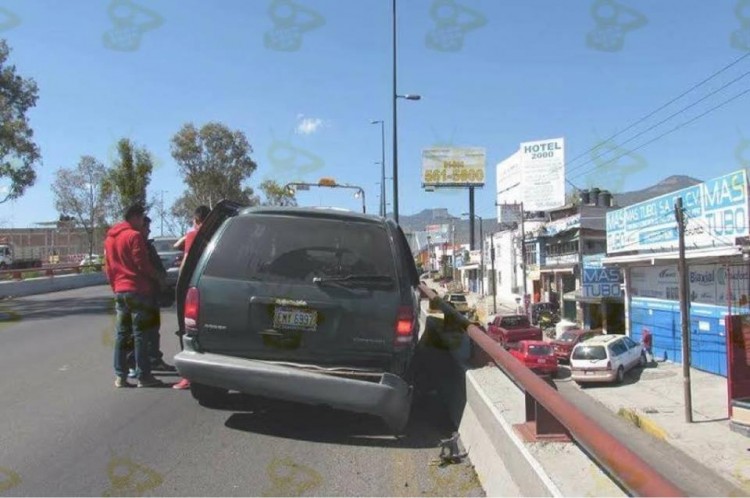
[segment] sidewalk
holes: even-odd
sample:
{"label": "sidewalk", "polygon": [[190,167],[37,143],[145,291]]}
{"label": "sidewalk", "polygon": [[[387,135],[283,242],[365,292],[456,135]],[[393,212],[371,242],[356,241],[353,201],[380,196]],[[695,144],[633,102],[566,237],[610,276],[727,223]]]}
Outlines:
{"label": "sidewalk", "polygon": [[577,388],[652,436],[666,442],[709,468],[742,490],[745,496],[750,495],[750,438],[731,431],[728,420],[726,378],[691,369],[691,385],[693,412],[693,423],[686,423],[682,373],[682,366],[668,361],[644,368],[631,371],[622,385],[606,386],[594,386],[583,389]]}
{"label": "sidewalk", "polygon": [[[562,365],[562,373],[557,381],[561,393],[572,400],[584,396],[595,401],[591,415],[599,420],[595,413],[604,409],[644,432],[677,450],[669,457],[684,467],[683,477],[692,473],[694,478],[702,481],[703,486],[714,487],[718,496],[750,496],[750,438],[730,430],[728,417],[726,377],[691,369],[691,384],[693,415],[693,423],[687,423],[685,417],[682,366],[671,362],[656,362],[643,369],[637,368],[629,372],[624,383],[620,385],[595,385],[583,388],[570,381],[566,365]],[[476,306],[480,323],[486,323],[492,315],[492,296],[483,297],[467,292],[467,299],[472,306]],[[513,301],[497,299],[497,313],[513,313],[517,305]],[[704,474],[714,472],[715,479]],[[606,418],[601,413],[601,423]]]}

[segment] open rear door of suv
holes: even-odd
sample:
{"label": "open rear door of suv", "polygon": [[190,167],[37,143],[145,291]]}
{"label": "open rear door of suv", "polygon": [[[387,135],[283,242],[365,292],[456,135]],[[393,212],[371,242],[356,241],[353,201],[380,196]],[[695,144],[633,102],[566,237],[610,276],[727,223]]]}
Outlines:
{"label": "open rear door of suv", "polygon": [[184,254],[184,261],[178,279],[176,289],[176,303],[179,329],[177,333],[180,337],[185,334],[184,315],[184,307],[187,290],[195,268],[208,244],[216,232],[228,218],[234,217],[246,206],[227,200],[223,200],[216,204],[200,227],[188,254]]}

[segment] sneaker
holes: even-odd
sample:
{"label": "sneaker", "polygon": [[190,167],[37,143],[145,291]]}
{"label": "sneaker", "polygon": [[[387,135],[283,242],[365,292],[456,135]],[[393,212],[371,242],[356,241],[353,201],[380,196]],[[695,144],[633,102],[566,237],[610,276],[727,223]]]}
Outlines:
{"label": "sneaker", "polygon": [[161,359],[160,359],[153,362],[152,361],[151,368],[153,370],[164,371],[168,372],[172,372],[177,371],[175,367],[166,363]]}
{"label": "sneaker", "polygon": [[133,387],[133,385],[128,382],[126,378],[120,377],[116,377],[115,382],[115,387],[118,388],[122,388]]}
{"label": "sneaker", "polygon": [[161,387],[165,385],[162,381],[152,376],[144,376],[138,380],[137,386],[140,388],[155,387]]}
{"label": "sneaker", "polygon": [[130,370],[129,368],[128,378],[137,378],[137,375],[136,370],[131,368]]}
{"label": "sneaker", "polygon": [[177,383],[173,385],[173,389],[178,389],[182,390],[191,388],[190,387],[190,381],[187,379],[182,378],[178,383]]}

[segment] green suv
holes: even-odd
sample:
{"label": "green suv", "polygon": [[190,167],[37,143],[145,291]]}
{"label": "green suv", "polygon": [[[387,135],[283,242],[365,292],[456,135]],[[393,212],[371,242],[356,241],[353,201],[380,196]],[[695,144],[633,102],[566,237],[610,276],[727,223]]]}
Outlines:
{"label": "green suv", "polygon": [[173,360],[180,374],[191,381],[192,396],[207,407],[218,402],[230,390],[254,395],[377,415],[398,433],[404,429],[408,421],[412,398],[413,358],[426,322],[421,312],[418,274],[406,239],[398,224],[380,217],[330,209],[278,207],[243,207],[224,200],[215,207],[201,227],[187,256],[177,286],[178,321],[184,348]]}

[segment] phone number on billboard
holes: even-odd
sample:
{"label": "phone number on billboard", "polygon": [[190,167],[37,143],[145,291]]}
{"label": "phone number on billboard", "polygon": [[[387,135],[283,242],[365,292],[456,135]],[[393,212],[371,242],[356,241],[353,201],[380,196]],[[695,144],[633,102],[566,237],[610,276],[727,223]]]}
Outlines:
{"label": "phone number on billboard", "polygon": [[424,171],[424,183],[432,184],[459,183],[479,183],[484,182],[484,173],[483,169],[457,168],[452,170],[444,169],[439,170],[437,169]]}

